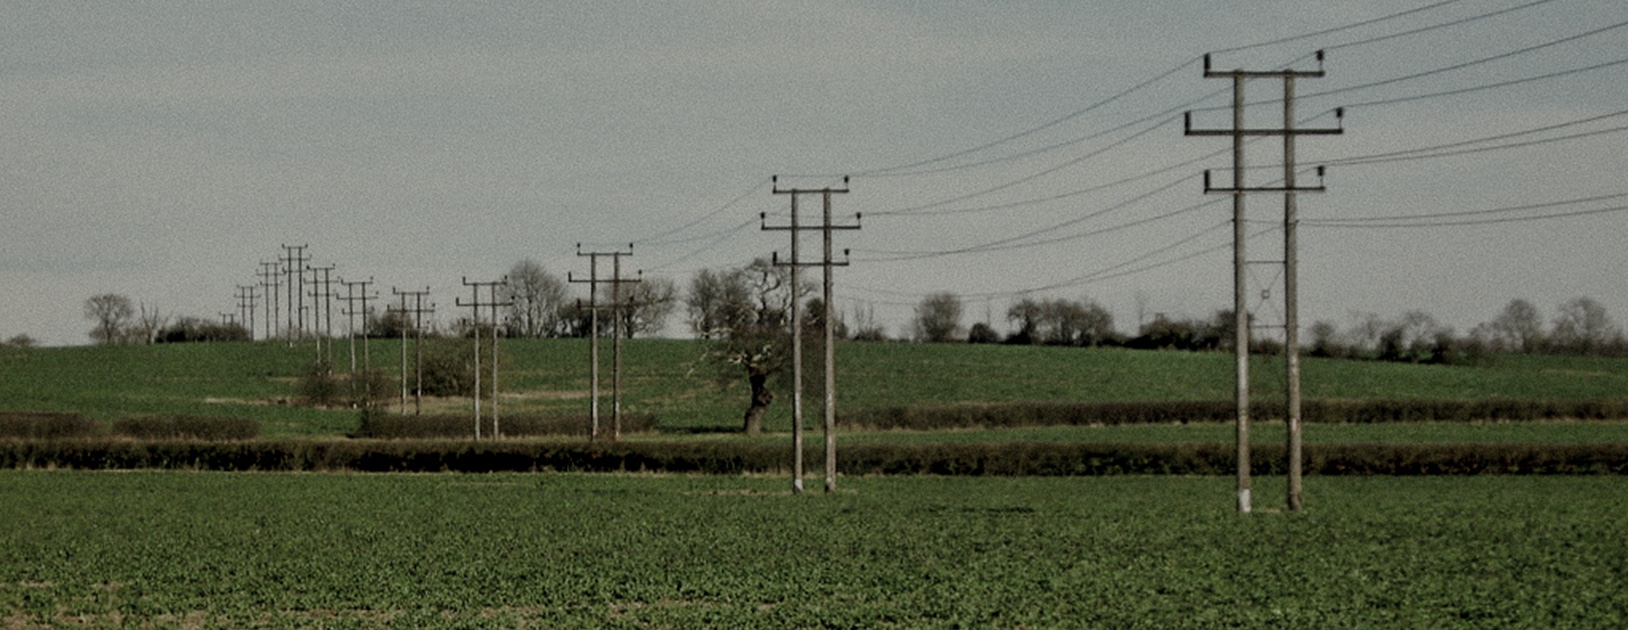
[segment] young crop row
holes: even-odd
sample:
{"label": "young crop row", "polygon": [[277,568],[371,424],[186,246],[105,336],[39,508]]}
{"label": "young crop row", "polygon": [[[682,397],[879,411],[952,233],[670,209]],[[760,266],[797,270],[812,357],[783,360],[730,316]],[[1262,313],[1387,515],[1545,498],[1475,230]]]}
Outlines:
{"label": "young crop row", "polygon": [[838,494],[792,496],[778,479],[748,476],[568,475],[334,475],[106,474],[0,471],[9,509],[0,510],[0,624],[22,627],[985,627],[1622,627],[1628,619],[1620,572],[1628,550],[1628,489],[1612,478],[1312,478],[1307,482],[1307,509],[1297,514],[1234,514],[1229,479],[1200,477],[1032,478],[875,477],[850,480]]}
{"label": "young crop row", "polygon": [[[634,441],[603,443],[557,440],[451,441],[417,440],[148,441],[75,439],[55,440],[0,441],[0,468],[141,469],[415,472],[571,471],[592,472],[645,471],[718,474],[787,473],[791,457],[784,443],[761,441]],[[1230,475],[1235,467],[1233,446],[1220,443],[1140,443],[1114,444],[1059,442],[953,443],[857,443],[843,448],[838,460],[838,471],[846,475],[920,475],[1031,476],[1143,474]],[[1321,475],[1628,474],[1628,444],[1308,444],[1305,448],[1305,473]],[[1279,445],[1255,445],[1252,463],[1257,474],[1283,473],[1283,448]],[[817,447],[810,444],[805,457],[816,462]]]}

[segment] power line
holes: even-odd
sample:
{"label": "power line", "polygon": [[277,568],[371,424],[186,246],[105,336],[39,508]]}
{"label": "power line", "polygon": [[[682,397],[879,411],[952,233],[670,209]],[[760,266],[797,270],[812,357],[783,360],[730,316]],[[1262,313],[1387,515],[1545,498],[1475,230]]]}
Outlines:
{"label": "power line", "polygon": [[1546,48],[1574,41],[1627,26],[1628,21],[1623,21],[1574,35],[1491,56],[1421,72],[1364,84],[1331,89],[1302,95],[1301,98],[1314,98],[1355,91],[1397,83],[1462,69],[1525,54]]}
{"label": "power line", "polygon": [[1628,126],[1620,126],[1606,129],[1541,139],[1483,147],[1417,155],[1407,155],[1377,159],[1351,158],[1328,162],[1337,165],[1361,165],[1446,157],[1525,147],[1609,134],[1628,130]]}
{"label": "power line", "polygon": [[1482,85],[1425,94],[1376,100],[1356,103],[1344,107],[1349,108],[1368,107],[1457,95],[1505,87],[1553,78],[1557,78],[1620,65],[1628,63],[1628,57],[1593,65],[1523,78]]}
{"label": "power line", "polygon": [[1213,51],[1212,54],[1222,54],[1270,46],[1297,41],[1357,28],[1395,19],[1456,3],[1462,0],[1445,0],[1433,4],[1346,25],[1309,33],[1262,42]]}
{"label": "power line", "polygon": [[[1525,4],[1467,17],[1456,20],[1387,35],[1324,47],[1329,51],[1366,45],[1460,25],[1505,14],[1548,3],[1555,0],[1537,0]],[[1440,4],[1450,4],[1452,0]],[[1428,9],[1438,5],[1423,8]]]}

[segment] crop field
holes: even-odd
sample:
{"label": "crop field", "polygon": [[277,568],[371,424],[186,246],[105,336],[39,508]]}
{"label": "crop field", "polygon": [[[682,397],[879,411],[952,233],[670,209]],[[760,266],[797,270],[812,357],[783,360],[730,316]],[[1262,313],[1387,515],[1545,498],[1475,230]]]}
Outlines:
{"label": "crop field", "polygon": [[[104,421],[138,414],[176,414],[244,417],[260,421],[267,437],[341,435],[356,429],[357,413],[348,409],[315,409],[291,405],[297,379],[313,361],[312,345],[246,344],[0,349],[0,410],[81,412]],[[970,402],[1059,401],[1166,401],[1231,400],[1232,358],[1225,354],[951,344],[844,343],[839,348],[839,406],[846,410]],[[1326,399],[1475,399],[1498,398],[1583,400],[1628,398],[1628,360],[1584,357],[1505,356],[1479,366],[1437,366],[1311,359],[1302,362],[1305,396]],[[623,407],[630,413],[656,415],[664,432],[714,432],[738,427],[746,398],[743,383],[719,384],[717,367],[700,361],[701,347],[691,340],[641,339],[626,343]],[[505,413],[585,413],[588,403],[586,340],[504,340],[501,403]],[[1258,358],[1253,372],[1256,398],[1265,402],[1281,395],[1280,358]],[[400,346],[396,341],[371,341],[372,363],[390,375],[399,372]],[[768,429],[782,432],[789,428],[788,395],[783,393],[769,411]],[[429,411],[465,412],[470,400],[453,398],[428,401]],[[348,348],[341,342],[335,347],[336,363],[348,366]],[[602,386],[609,403],[608,348]],[[805,411],[815,418],[819,406],[812,401]]]}
{"label": "crop field", "polygon": [[1628,485],[1613,477],[1308,478],[1306,511],[1284,515],[1269,508],[1281,477],[1256,480],[1264,510],[1246,518],[1231,512],[1229,479],[1196,477],[1024,478],[877,477],[847,479],[836,495],[789,495],[780,479],[759,477],[535,474],[471,475],[381,475],[0,471],[0,625],[80,627],[702,627],[1044,627],[1063,626],[1152,627],[1275,625],[1294,627],[1624,627],[1628,617]]}

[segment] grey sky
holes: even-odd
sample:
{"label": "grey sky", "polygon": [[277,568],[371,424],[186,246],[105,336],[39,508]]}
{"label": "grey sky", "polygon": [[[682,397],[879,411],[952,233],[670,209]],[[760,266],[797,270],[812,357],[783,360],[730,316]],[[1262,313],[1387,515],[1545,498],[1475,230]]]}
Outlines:
{"label": "grey sky", "polygon": [[[841,308],[869,307],[897,335],[922,294],[947,289],[967,296],[968,323],[1001,313],[1020,290],[1050,287],[1033,296],[1098,299],[1134,330],[1138,310],[1202,317],[1232,302],[1227,200],[1202,194],[1199,172],[1228,165],[1227,139],[1183,136],[1180,111],[1226,105],[1226,81],[1201,78],[1200,54],[1341,27],[1439,3],[1435,0],[1194,2],[786,3],[25,2],[8,5],[0,30],[0,282],[0,338],[23,332],[52,345],[87,342],[81,303],[95,293],[119,292],[177,315],[236,313],[235,286],[255,283],[260,263],[299,243],[338,276],[408,289],[430,286],[445,318],[464,278],[491,280],[526,256],[558,274],[587,272],[573,251],[637,243],[630,265],[684,282],[699,268],[741,264],[787,246],[785,232],[758,232],[759,211],[784,218],[788,198],[770,193],[770,175],[789,185],[823,186],[849,173],[852,192],[836,199],[839,214],[865,213],[862,231],[840,233],[837,247],[854,249],[853,265],[837,272]],[[1315,220],[1475,211],[1623,194],[1626,115],[1462,149],[1600,131],[1578,139],[1440,158],[1331,166],[1327,194],[1302,196],[1303,319],[1348,322],[1352,313],[1426,310],[1462,332],[1522,296],[1545,311],[1578,294],[1599,298],[1618,321],[1628,320],[1628,212],[1628,197],[1460,219],[1486,219],[1602,209],[1588,216],[1453,227],[1361,229],[1314,225]],[[1612,114],[1628,108],[1628,63],[1487,90],[1477,87],[1628,59],[1628,16],[1621,0],[1558,0],[1409,36],[1372,39],[1530,4],[1532,0],[1460,0],[1394,20],[1215,56],[1218,68],[1316,67],[1309,53],[1328,47],[1327,77],[1299,82],[1304,125],[1333,126],[1332,108],[1349,105],[1343,136],[1302,138],[1300,165],[1453,143]],[[1252,259],[1280,258],[1279,197],[1251,196]],[[900,169],[1032,130],[1174,70],[1140,90],[1052,126],[961,157]],[[1277,165],[1280,152],[1269,141],[1250,146],[1250,166]],[[1275,303],[1277,269],[1260,265],[1253,274]],[[1251,106],[1250,121],[1275,125],[1276,103]],[[1277,82],[1251,82],[1251,101],[1279,96]],[[1600,33],[1482,63],[1473,62],[1601,29]],[[1199,111],[1197,126],[1224,127],[1226,111]],[[1358,88],[1458,64],[1464,69]],[[1463,89],[1461,94],[1361,105]],[[978,246],[1035,232],[992,250]]]}

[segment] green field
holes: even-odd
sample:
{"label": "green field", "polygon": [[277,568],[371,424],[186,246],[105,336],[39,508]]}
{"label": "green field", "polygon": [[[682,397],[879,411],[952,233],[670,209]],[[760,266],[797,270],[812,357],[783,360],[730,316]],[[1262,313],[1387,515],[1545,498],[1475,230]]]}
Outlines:
{"label": "green field", "polygon": [[1281,477],[1256,480],[1264,512],[1245,518],[1230,511],[1230,479],[1169,477],[1003,478],[892,477],[850,479],[839,494],[792,496],[777,478],[620,475],[368,475],[6,471],[0,477],[7,506],[0,516],[0,625],[94,627],[424,627],[1203,627],[1248,625],[1303,627],[1624,627],[1628,609],[1628,486],[1611,477],[1316,478],[1307,480],[1307,511],[1292,515],[1269,513]]}
{"label": "green field", "polygon": [[[255,344],[190,344],[163,346],[81,347],[0,350],[0,410],[73,411],[105,420],[140,414],[226,415],[260,420],[267,436],[340,435],[356,428],[355,412],[290,406],[296,379],[313,362],[313,345]],[[839,405],[846,410],[961,402],[1230,400],[1232,393],[1232,358],[1226,354],[946,344],[845,343],[839,346]],[[1304,392],[1308,398],[1474,399],[1497,398],[1590,400],[1628,398],[1628,360],[1581,357],[1505,356],[1481,366],[1435,366],[1311,359],[1303,363]],[[718,385],[716,367],[700,362],[700,344],[687,340],[640,339],[627,342],[624,408],[631,413],[654,413],[667,432],[727,430],[738,426],[746,397],[743,384]],[[504,412],[583,413],[588,407],[587,341],[571,340],[505,340],[501,403]],[[1257,400],[1281,396],[1281,358],[1257,358],[1253,374]],[[371,343],[374,365],[392,374],[399,370],[399,345],[391,340]],[[789,395],[782,394],[770,411],[769,429],[784,432],[789,426]],[[431,400],[432,410],[461,413],[470,407],[468,399]],[[1213,431],[1181,429],[1171,439],[1209,439]],[[1438,435],[1440,440],[1473,439],[1498,432],[1470,429],[1462,438]],[[337,344],[338,364],[348,365],[347,347]],[[608,406],[609,360],[606,348],[604,379]],[[818,403],[811,400],[806,410],[810,418],[818,417]]]}

